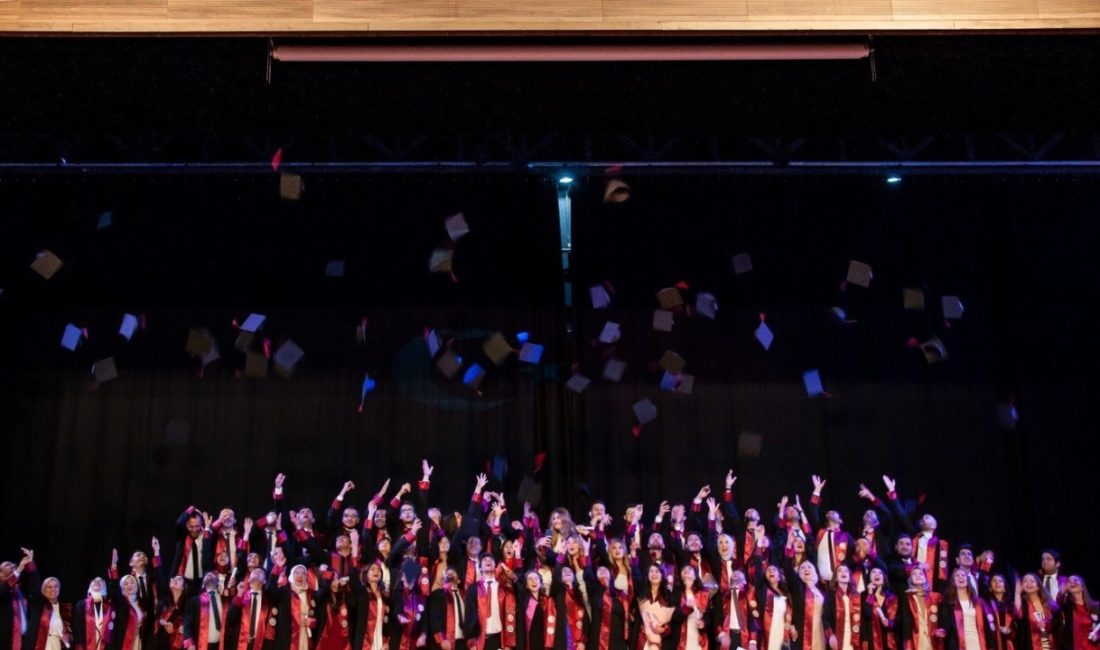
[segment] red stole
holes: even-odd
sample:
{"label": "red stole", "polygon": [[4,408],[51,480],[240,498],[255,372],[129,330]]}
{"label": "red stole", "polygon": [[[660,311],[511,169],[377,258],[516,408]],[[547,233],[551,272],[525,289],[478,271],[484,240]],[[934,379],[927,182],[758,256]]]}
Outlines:
{"label": "red stole", "polygon": [[[1015,650],[1014,625],[1014,608],[1009,602],[991,600],[986,608],[986,616],[992,631],[996,650]],[[1011,631],[1007,634],[1002,633],[1001,627],[1009,627]]]}
{"label": "red stole", "polygon": [[[216,558],[221,552],[227,553],[230,562],[229,566],[231,569],[236,567],[237,559],[236,549],[230,547],[229,539],[223,534],[219,534],[216,538],[215,543],[214,557]],[[241,543],[238,539],[238,545]]]}
{"label": "red stole", "polygon": [[884,597],[881,606],[888,622],[884,624],[875,611],[880,606],[876,595],[870,592],[865,599],[869,607],[869,613],[871,624],[871,636],[868,650],[896,650],[897,642],[896,637],[892,632],[896,620],[898,603],[897,597],[891,594]]}
{"label": "red stole", "polygon": [[399,645],[399,650],[413,650],[416,646],[416,642],[422,626],[421,621],[425,608],[422,594],[414,586],[413,590],[405,591],[402,598],[402,614],[408,622],[401,623]]}
{"label": "red stole", "polygon": [[[941,646],[942,640],[935,636],[935,630],[940,627],[939,622],[939,606],[942,598],[941,594],[934,592],[926,592],[923,596],[925,618],[923,622],[927,627],[931,643],[934,649]],[[916,599],[922,597],[915,593],[906,593],[907,605],[912,616],[911,638],[904,641],[909,644],[914,648],[919,648],[920,620],[920,613]]]}
{"label": "red stole", "polygon": [[341,592],[336,596],[330,599],[326,605],[326,623],[321,633],[317,646],[320,650],[351,650],[351,634],[349,612],[345,599],[345,593]]}
{"label": "red stole", "polygon": [[[758,599],[750,599],[749,604],[752,609],[754,618],[763,619],[763,624],[759,631],[760,641],[759,647],[768,647],[772,621],[775,593],[772,589],[766,587],[765,600],[765,607],[762,617],[758,605]],[[791,605],[788,598],[788,603],[785,611],[783,632],[784,640],[789,640],[788,626],[791,624],[793,614]]]}
{"label": "red stole", "polygon": [[237,597],[237,603],[241,610],[240,624],[235,646],[239,650],[261,650],[265,639],[275,640],[274,618],[269,619],[271,607],[271,597],[265,594],[266,597],[261,597],[261,602],[259,616],[257,620],[256,631],[252,646],[248,646],[248,639],[252,617],[252,610],[251,591],[247,591]]}
{"label": "red stole", "polygon": [[[679,641],[677,647],[678,650],[684,650],[686,646],[688,625],[693,624],[690,618],[691,613],[696,609],[706,612],[709,600],[709,592],[704,589],[701,589],[694,593],[695,601],[695,607],[693,608],[687,605],[686,597],[682,597],[680,605],[685,618],[680,627]],[[707,650],[708,646],[708,634],[706,629],[700,629],[698,632],[698,641],[699,645],[702,650]]]}
{"label": "red stole", "polygon": [[[176,604],[170,604],[161,615],[159,619],[173,624],[174,630],[171,636],[170,647],[174,650],[180,650],[183,646],[183,612]],[[163,629],[158,633],[167,634]],[[158,628],[159,630],[159,622],[156,622]],[[43,650],[39,648],[35,650]]]}
{"label": "red stole", "polygon": [[[1044,605],[1041,610],[1043,620],[1041,624],[1036,620],[1036,612],[1030,598],[1026,598],[1024,606],[1025,613],[1027,618],[1030,635],[1032,650],[1039,650],[1042,646],[1042,633],[1040,630],[1040,626],[1045,630],[1050,642],[1052,648],[1056,647],[1055,641],[1052,637],[1052,632],[1053,616],[1052,607]],[[1040,585],[1040,589],[1044,588]]]}
{"label": "red stole", "polygon": [[[514,597],[502,582],[497,581],[498,610],[501,620],[501,648],[515,648],[515,610]],[[487,620],[491,612],[491,605],[490,600],[491,590],[484,580],[477,583],[478,616],[480,628],[480,632],[476,640],[477,650],[484,650]],[[509,601],[512,603],[509,611]]]}
{"label": "red stole", "polygon": [[700,577],[703,582],[708,582],[708,576],[713,582],[713,573],[708,561],[703,558],[701,553],[693,553],[689,558],[689,564],[696,569]]}
{"label": "red stole", "polygon": [[[799,631],[800,637],[804,642],[804,647],[810,647],[805,644],[806,639],[812,647],[813,635],[813,622],[815,617],[820,615],[817,609],[817,603],[813,587],[804,585],[804,614],[803,629]],[[823,594],[823,602],[827,596]],[[791,609],[789,604],[788,609]]]}
{"label": "red stole", "polygon": [[[849,598],[849,627],[851,634],[850,644],[853,650],[861,650],[861,601],[853,587],[847,594]],[[837,638],[837,645],[838,649],[843,647],[844,641],[843,637],[845,620],[844,603],[844,593],[835,589],[832,595],[835,605],[834,634]]]}
{"label": "red stole", "polygon": [[[566,646],[567,650],[572,650],[579,644],[584,644],[586,639],[585,611],[582,604],[578,600],[572,589],[565,592],[566,623],[569,631],[566,632]],[[507,645],[502,642],[502,647],[511,647]]]}
{"label": "red stole", "polygon": [[85,601],[85,647],[91,650],[103,650],[110,645],[112,632],[114,628],[114,620],[116,615],[109,600],[105,599],[101,601],[102,620],[98,632],[95,625],[95,603],[91,597],[87,597]]}
{"label": "red stole", "polygon": [[544,648],[553,648],[556,636],[556,619],[557,615],[556,606],[556,602],[551,598],[546,597],[539,599],[543,607],[545,628],[544,643]]}
{"label": "red stole", "polygon": [[478,573],[477,568],[477,562],[473,559],[468,559],[463,586],[464,591],[468,589],[473,584],[477,582],[477,577]]}
{"label": "red stole", "polygon": [[353,569],[358,568],[358,563],[357,558],[351,554],[344,556],[333,550],[330,556],[330,571],[334,574],[337,579],[350,576]]}
{"label": "red stole", "polygon": [[[7,580],[11,596],[12,612],[12,627],[11,648],[15,649],[20,648],[22,636],[25,631],[23,629],[23,619],[27,612],[27,603],[19,587],[18,578],[13,571]],[[30,623],[28,620],[27,624],[29,627]]]}
{"label": "red stole", "polygon": [[[456,620],[456,615],[454,598],[457,592],[452,589],[443,588],[443,594],[444,608],[446,613],[445,620],[445,628],[443,632],[434,634],[437,644],[441,644],[445,641],[454,641],[457,627],[461,625],[461,621]],[[460,600],[462,599],[461,594],[457,594]]]}
{"label": "red stole", "polygon": [[144,615],[140,607],[140,603],[136,602],[129,603],[131,610],[127,619],[127,624],[124,633],[122,644],[122,650],[128,650],[133,647],[134,640],[140,632],[139,625],[136,614],[140,611]]}
{"label": "red stole", "polygon": [[[38,622],[38,632],[34,650],[44,650],[48,639],[50,622],[52,617],[53,609],[51,603],[46,603],[44,606]],[[60,614],[63,624],[64,634],[71,634],[72,604],[60,604]],[[33,624],[28,620],[28,625]],[[17,645],[12,648],[20,647]]]}
{"label": "red stole", "polygon": [[[314,609],[316,607],[315,594],[311,588],[306,590],[307,597],[306,628],[302,628],[302,604],[299,595],[291,589],[289,596],[290,602],[290,614],[291,650],[297,650],[301,634],[311,635],[312,630],[316,625],[316,621]],[[316,643],[315,639],[310,638],[309,647],[315,647]]]}
{"label": "red stole", "polygon": [[985,622],[985,612],[982,601],[976,599],[971,601],[975,609],[976,624],[979,641],[979,648],[970,648],[966,646],[966,638],[964,623],[964,618],[961,603],[956,602],[952,608],[957,635],[959,650],[986,650],[986,643],[985,634],[983,629]]}
{"label": "red stole", "polygon": [[388,627],[388,606],[385,601],[385,596],[380,600],[368,589],[363,592],[369,604],[367,615],[366,630],[363,638],[361,650],[371,650],[376,627],[381,625],[383,646],[387,648],[389,644]]}
{"label": "red stole", "polygon": [[[948,551],[948,542],[933,535],[928,541],[926,548],[926,556],[921,560],[926,566],[931,568],[930,580],[947,581]],[[916,547],[918,539],[914,538],[913,542]]]}
{"label": "red stole", "polygon": [[[200,619],[198,636],[195,640],[196,650],[206,650],[209,644],[208,640],[211,624],[211,605],[209,592],[204,592],[199,595],[200,601]],[[218,650],[224,650],[225,642],[227,636],[225,628],[227,608],[226,605],[226,598],[222,597],[222,605],[220,614],[221,634],[218,644]]]}
{"label": "red stole", "polygon": [[[847,553],[849,541],[849,535],[841,529],[832,530],[833,535],[832,546],[831,568],[835,570],[841,563],[842,565],[847,557]],[[818,529],[814,549],[819,549],[822,542],[826,537],[829,529]]]}

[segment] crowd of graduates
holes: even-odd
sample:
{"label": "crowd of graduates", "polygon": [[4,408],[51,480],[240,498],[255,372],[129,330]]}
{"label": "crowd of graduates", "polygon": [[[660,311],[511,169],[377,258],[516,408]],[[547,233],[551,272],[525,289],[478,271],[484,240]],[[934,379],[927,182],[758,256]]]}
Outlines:
{"label": "crowd of graduates", "polygon": [[659,503],[653,514],[641,504],[628,505],[620,519],[597,500],[582,520],[563,508],[552,509],[544,525],[526,502],[515,517],[503,494],[486,490],[488,479],[480,474],[464,512],[446,513],[427,504],[433,467],[425,460],[420,482],[402,485],[388,503],[389,480],[362,509],[348,503],[355,484],[346,482],[321,523],[307,506],[289,510],[284,475],[275,477],[272,511],[240,521],[229,507],[214,516],[191,506],[178,515],[174,554],[162,557],[158,538],[151,539],[151,556],[139,549],[122,568],[114,550],[105,577],[94,577],[85,589],[63,591],[58,578],[42,578],[31,549],[17,562],[0,563],[0,650],[230,650],[512,650],[1100,650],[1100,610],[1080,576],[1063,574],[1057,551],[1044,550],[1036,573],[999,573],[993,550],[979,552],[941,537],[934,516],[904,508],[888,475],[881,501],[864,485],[859,492],[869,505],[856,525],[847,527],[839,512],[822,510],[823,479],[814,475],[811,501],[781,499],[772,518],[736,505],[732,471],[721,495],[704,486],[688,504]]}

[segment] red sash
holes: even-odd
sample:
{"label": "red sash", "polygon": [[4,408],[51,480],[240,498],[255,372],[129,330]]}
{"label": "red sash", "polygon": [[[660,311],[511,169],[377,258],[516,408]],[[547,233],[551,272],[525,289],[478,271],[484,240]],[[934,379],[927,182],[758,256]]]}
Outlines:
{"label": "red sash", "polygon": [[[1015,650],[1014,627],[1014,615],[1013,608],[1009,603],[991,600],[986,609],[987,616],[993,635],[996,650]],[[1011,631],[1007,634],[1002,633],[1001,627],[1009,627]]]}
{"label": "red sash", "polygon": [[[376,627],[382,624],[382,639],[384,647],[388,647],[389,643],[388,628],[388,607],[385,602],[384,597],[380,602],[375,595],[368,590],[363,593],[368,599],[369,606],[367,619],[366,630],[362,641],[361,650],[370,650],[372,646],[372,641]],[[381,611],[379,611],[379,606],[381,602]]]}
{"label": "red sash", "polygon": [[551,598],[541,598],[541,602],[543,607],[545,627],[544,648],[553,648],[556,636],[556,619],[557,615],[556,606],[556,602]]}
{"label": "red sash", "polygon": [[274,639],[275,631],[273,623],[275,619],[271,617],[271,597],[261,598],[260,612],[257,620],[256,633],[251,648],[248,643],[248,638],[250,630],[252,617],[251,591],[246,591],[237,597],[236,601],[241,610],[240,626],[235,646],[238,650],[260,650],[266,638]]}
{"label": "red sash", "polygon": [[[942,640],[935,636],[935,630],[941,627],[939,622],[941,594],[934,592],[928,592],[923,595],[925,615],[923,622],[927,627],[931,643],[934,649],[938,650],[942,644]],[[919,648],[920,620],[920,614],[917,604],[918,595],[914,593],[907,593],[906,598],[913,622],[910,639],[905,639],[905,643],[913,648]]]}
{"label": "red sash", "polygon": [[[48,639],[50,622],[52,617],[53,609],[50,603],[46,603],[43,608],[38,624],[38,632],[34,650],[44,650]],[[60,604],[60,614],[63,624],[63,634],[67,635],[71,634],[72,604]],[[15,648],[20,646],[12,646]]]}
{"label": "red sash", "polygon": [[982,601],[973,599],[972,603],[975,609],[976,624],[979,641],[979,648],[970,648],[966,646],[966,637],[964,623],[964,618],[961,603],[956,602],[953,607],[953,612],[955,627],[957,634],[959,650],[986,650],[986,643],[984,630],[983,628],[986,623],[985,618],[985,612]]}
{"label": "red sash", "polygon": [[[501,648],[511,648],[515,646],[515,606],[514,596],[504,585],[498,581],[498,609],[501,619]],[[484,650],[487,620],[491,611],[491,605],[489,601],[491,592],[484,581],[477,582],[478,616],[480,627],[480,633],[476,640],[476,646],[478,650]],[[509,602],[512,604],[509,610]]]}
{"label": "red sash", "polygon": [[[705,613],[707,609],[709,598],[709,593],[705,590],[701,589],[694,594],[696,603],[694,608],[687,606],[686,597],[682,597],[680,605],[685,618],[681,626],[678,646],[678,650],[683,650],[686,648],[688,625],[693,624],[689,617],[696,607]],[[708,635],[706,629],[698,630],[698,642],[701,650],[707,650],[708,646]]]}
{"label": "red sash", "polygon": [[423,599],[418,591],[405,592],[402,601],[402,613],[407,622],[401,624],[399,650],[413,650],[416,646],[416,642],[422,626],[421,620],[425,610]]}
{"label": "red sash", "polygon": [[[566,620],[566,624],[571,631],[566,637],[567,643],[567,650],[573,650],[584,645],[586,638],[586,633],[585,612],[583,606],[579,603],[572,590],[565,592]],[[572,645],[567,642],[571,637]]]}
{"label": "red sash", "polygon": [[[848,593],[849,601],[849,628],[851,632],[850,645],[855,650],[859,650],[861,646],[861,602],[854,590]],[[835,606],[834,634],[837,638],[837,647],[842,648],[844,644],[843,633],[845,620],[844,605],[843,599],[845,594],[839,591],[834,591],[833,595]]]}
{"label": "red sash", "polygon": [[871,625],[871,636],[869,640],[869,650],[896,650],[897,643],[896,636],[892,633],[896,619],[898,605],[896,596],[892,595],[884,596],[881,607],[888,621],[885,625],[875,611],[880,606],[876,594],[868,594],[866,601],[870,609]]}
{"label": "red sash", "polygon": [[95,615],[94,602],[90,596],[85,601],[85,647],[89,650],[104,650],[110,645],[112,632],[114,628],[114,620],[116,615],[109,600],[104,599],[101,603],[102,619],[98,633],[98,642],[97,638],[97,630],[95,624]]}
{"label": "red sash", "polygon": [[[454,600],[455,590],[444,589],[443,594],[444,608],[446,613],[445,622],[445,628],[443,632],[434,635],[437,644],[441,645],[445,641],[455,641],[456,627],[462,623],[455,620],[456,614]],[[459,597],[461,600],[461,593]]]}
{"label": "red sash", "polygon": [[[308,607],[306,619],[307,628],[303,629],[301,624],[302,614],[301,608],[302,604],[299,595],[292,590],[289,595],[290,601],[290,610],[291,650],[296,650],[300,641],[300,634],[310,635],[317,622],[314,609],[316,607],[315,592],[310,589],[306,590]],[[310,638],[308,644],[311,649],[316,646],[316,638]]]}
{"label": "red sash", "polygon": [[817,608],[817,604],[813,588],[808,586],[804,586],[804,615],[803,628],[800,632],[800,638],[804,640],[804,647],[810,647],[805,644],[807,639],[812,646],[813,636],[813,626],[814,618],[819,615]]}
{"label": "red sash", "polygon": [[[196,646],[196,650],[207,650],[209,644],[208,640],[211,623],[211,605],[209,593],[205,592],[200,594],[200,620],[198,636],[195,642]],[[221,633],[218,644],[218,650],[224,650],[225,640],[228,635],[225,633],[226,611],[227,613],[226,600],[223,596],[220,619],[222,635]]]}
{"label": "red sash", "polygon": [[1036,619],[1036,612],[1029,598],[1028,598],[1024,608],[1027,615],[1031,644],[1033,650],[1039,650],[1042,646],[1042,633],[1041,628],[1045,630],[1050,642],[1052,648],[1056,646],[1052,634],[1053,615],[1050,607],[1043,605],[1041,612],[1043,620],[1041,625]]}
{"label": "red sash", "polygon": [[127,619],[127,623],[123,638],[122,645],[122,650],[128,650],[133,647],[134,639],[139,635],[139,625],[136,614],[139,612],[143,613],[140,608],[140,604],[135,602],[130,604],[131,610]]}

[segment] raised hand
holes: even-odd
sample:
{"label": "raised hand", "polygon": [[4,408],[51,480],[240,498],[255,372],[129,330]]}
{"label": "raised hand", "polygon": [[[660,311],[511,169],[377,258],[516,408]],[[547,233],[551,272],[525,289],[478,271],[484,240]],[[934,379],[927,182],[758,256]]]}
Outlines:
{"label": "raised hand", "polygon": [[677,504],[672,507],[671,514],[671,520],[676,524],[684,522],[686,518],[685,507],[683,504]]}
{"label": "raised hand", "polygon": [[353,481],[349,480],[344,483],[339,496],[343,497],[349,492],[355,489],[355,485]]}
{"label": "raised hand", "polygon": [[423,525],[421,520],[417,517],[412,524],[410,529],[414,536],[417,535],[422,528]]}
{"label": "raised hand", "polygon": [[725,478],[725,484],[726,490],[730,490],[733,486],[737,479],[737,477],[733,473],[733,469],[729,469],[727,474]]}
{"label": "raised hand", "polygon": [[438,508],[434,507],[429,509],[427,514],[430,521],[431,521],[437,526],[441,526],[441,512]]}
{"label": "raised hand", "polygon": [[812,475],[812,479],[814,487],[814,494],[819,496],[822,490],[826,483],[826,481],[817,475]]}
{"label": "raised hand", "polygon": [[781,511],[787,506],[788,500],[788,496],[784,495],[785,496],[782,496],[780,501],[777,505],[778,507]]}
{"label": "raised hand", "polygon": [[860,497],[873,502],[875,498],[872,492],[868,489],[866,485],[861,483],[858,495]]}
{"label": "raised hand", "polygon": [[151,547],[153,551],[154,556],[160,556],[160,543],[158,538],[155,536],[151,538]]}
{"label": "raised hand", "polygon": [[896,480],[884,474],[882,477],[884,484],[889,492],[896,492]]}
{"label": "raised hand", "polygon": [[696,495],[695,500],[700,502],[708,496],[709,496],[711,492],[711,488],[709,484],[703,486]]}
{"label": "raised hand", "polygon": [[118,553],[117,548],[113,548],[111,558],[111,567],[116,568],[118,564]]}
{"label": "raised hand", "polygon": [[422,459],[422,468],[423,480],[425,481],[429,480],[435,468],[429,464],[427,459]]}
{"label": "raised hand", "polygon": [[531,508],[530,503],[525,501],[523,505],[523,513],[525,519],[531,516]]}
{"label": "raised hand", "polygon": [[480,493],[488,483],[488,477],[483,473],[477,475],[476,479],[475,492]]}
{"label": "raised hand", "polygon": [[713,517],[717,514],[718,506],[716,500],[712,497],[708,497],[706,501],[708,507],[709,515]]}
{"label": "raised hand", "polygon": [[275,479],[275,488],[282,488],[286,479],[286,475],[282,473],[278,473]]}
{"label": "raised hand", "polygon": [[250,536],[252,530],[254,525],[254,521],[250,518],[246,517],[243,524],[243,534],[246,539]]}
{"label": "raised hand", "polygon": [[658,507],[657,517],[660,518],[666,515],[671,511],[671,507],[666,499],[665,501],[662,501]]}

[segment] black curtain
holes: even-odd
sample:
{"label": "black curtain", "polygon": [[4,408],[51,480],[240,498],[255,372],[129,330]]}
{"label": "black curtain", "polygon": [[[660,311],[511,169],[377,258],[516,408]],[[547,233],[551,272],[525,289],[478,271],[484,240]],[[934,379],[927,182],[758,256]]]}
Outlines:
{"label": "black curtain", "polygon": [[[388,475],[398,482],[417,480],[423,456],[437,464],[432,500],[445,508],[461,506],[476,474],[500,455],[510,466],[496,481],[512,498],[538,453],[547,452],[541,510],[561,503],[583,513],[593,498],[605,499],[617,515],[628,502],[687,501],[704,482],[719,490],[726,468],[735,468],[739,503],[771,516],[780,495],[809,497],[811,472],[829,479],[824,498],[858,526],[860,481],[882,495],[881,473],[897,476],[903,497],[937,516],[945,538],[992,548],[1019,570],[1035,567],[1041,546],[1060,548],[1069,570],[1090,573],[1092,408],[1098,228],[1091,216],[1100,191],[1089,178],[1022,176],[911,176],[894,186],[875,176],[626,176],[633,195],[624,204],[604,204],[602,177],[582,178],[573,192],[575,310],[564,309],[554,183],[528,175],[307,175],[301,202],[278,201],[276,176],[130,175],[9,176],[0,185],[6,220],[2,260],[4,472],[0,545],[4,559],[17,556],[17,545],[35,547],[42,569],[75,585],[100,572],[114,545],[125,555],[157,533],[170,550],[170,523],[185,506],[236,507],[240,516],[266,512],[272,475],[285,470],[291,503],[323,510],[346,478],[360,485],[352,501],[364,502]],[[234,325],[253,311],[268,315],[263,335],[274,347],[291,338],[307,353],[290,379],[246,380]],[[478,392],[436,372],[422,337],[425,327],[439,330],[458,354],[488,370]],[[657,290],[683,282],[688,306],[702,290],[718,297],[715,321],[680,310],[670,334],[651,329]],[[539,366],[486,360],[480,343],[498,330],[517,348],[520,331],[547,348]],[[448,242],[442,218],[463,210],[472,232],[455,245],[455,277],[427,272],[430,251]],[[696,382],[691,396],[658,390],[664,351],[681,354]],[[184,350],[189,328],[209,327],[223,355],[203,373]],[[60,254],[66,266],[47,282],[26,267],[42,248]],[[941,338],[950,358],[932,366],[907,342]],[[874,267],[870,288],[842,284],[852,258]],[[119,378],[96,387],[89,372],[95,360],[115,357]],[[586,289],[606,279],[614,290],[610,309],[592,310]],[[115,333],[124,312],[144,315],[147,325],[128,343]],[[634,434],[633,402],[652,398],[659,416]],[[76,353],[58,346],[69,321],[90,332]],[[947,325],[939,307],[941,295],[959,295],[966,313]],[[819,369],[828,396],[807,397],[800,378],[809,369]],[[598,379],[610,356],[629,364],[621,383]],[[924,288],[925,312],[902,309],[904,287]],[[595,340],[607,319],[623,324],[615,349]],[[579,396],[562,389],[574,369],[596,380]],[[767,352],[752,338],[762,314],[777,338]],[[763,437],[759,455],[737,453],[746,431]],[[997,406],[1012,402],[1021,416],[1015,428],[1005,427]],[[367,372],[379,382],[359,413],[360,383]],[[730,257],[751,254],[753,271],[734,275]],[[328,260],[346,261],[344,277],[325,277]],[[109,228],[95,228],[105,210],[114,215]],[[365,343],[354,335],[366,318]]]}

